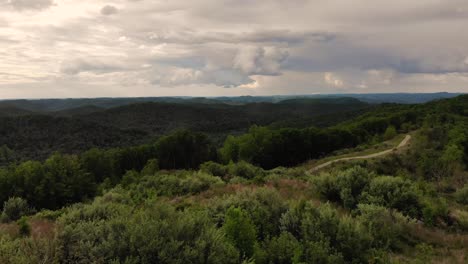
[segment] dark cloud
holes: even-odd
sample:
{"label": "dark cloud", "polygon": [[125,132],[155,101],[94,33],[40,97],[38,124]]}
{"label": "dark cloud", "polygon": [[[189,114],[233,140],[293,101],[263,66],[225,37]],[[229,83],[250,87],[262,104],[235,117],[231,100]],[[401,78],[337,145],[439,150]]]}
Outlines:
{"label": "dark cloud", "polygon": [[107,16],[117,14],[119,10],[115,7],[110,5],[108,5],[104,6],[101,10],[101,14]]}
{"label": "dark cloud", "polygon": [[53,0],[2,0],[0,3],[1,4],[5,5],[10,6],[15,9],[20,11],[27,10],[40,10],[48,8],[55,4]]}

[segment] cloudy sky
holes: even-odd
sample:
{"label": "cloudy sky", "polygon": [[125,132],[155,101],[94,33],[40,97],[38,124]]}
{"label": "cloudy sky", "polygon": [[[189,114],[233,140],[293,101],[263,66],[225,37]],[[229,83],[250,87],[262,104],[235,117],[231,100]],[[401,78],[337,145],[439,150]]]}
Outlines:
{"label": "cloudy sky", "polygon": [[139,0],[0,0],[0,98],[18,98],[187,95],[194,96],[340,93],[423,92],[468,92],[468,0],[391,0]]}

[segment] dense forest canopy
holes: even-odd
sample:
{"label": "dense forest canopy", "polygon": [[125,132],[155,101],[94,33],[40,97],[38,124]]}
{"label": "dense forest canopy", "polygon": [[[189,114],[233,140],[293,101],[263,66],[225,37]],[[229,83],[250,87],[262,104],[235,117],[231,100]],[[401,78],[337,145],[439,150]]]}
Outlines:
{"label": "dense forest canopy", "polygon": [[[468,221],[468,96],[463,96],[414,105],[387,104],[371,105],[351,99],[293,99],[275,103],[256,103],[237,106],[222,104],[197,104],[143,103],[69,116],[22,114],[2,117],[0,133],[6,137],[0,146],[0,203],[2,207],[0,230],[0,263],[426,263],[443,259],[456,264],[467,261]],[[344,151],[367,150],[406,134],[412,135],[410,145],[380,158],[345,162],[312,173],[307,162],[325,160]],[[42,140],[26,149],[27,140],[40,139],[47,133],[52,141]],[[327,123],[320,123],[320,117],[337,117]],[[221,140],[213,134],[224,134]]]}

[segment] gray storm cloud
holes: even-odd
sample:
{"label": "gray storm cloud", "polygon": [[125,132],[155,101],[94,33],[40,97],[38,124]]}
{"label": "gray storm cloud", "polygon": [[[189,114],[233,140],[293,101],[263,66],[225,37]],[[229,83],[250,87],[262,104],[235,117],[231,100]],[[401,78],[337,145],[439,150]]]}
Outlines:
{"label": "gray storm cloud", "polygon": [[101,10],[101,14],[104,15],[108,16],[109,15],[113,15],[118,13],[118,9],[115,6],[108,5],[104,6]]}

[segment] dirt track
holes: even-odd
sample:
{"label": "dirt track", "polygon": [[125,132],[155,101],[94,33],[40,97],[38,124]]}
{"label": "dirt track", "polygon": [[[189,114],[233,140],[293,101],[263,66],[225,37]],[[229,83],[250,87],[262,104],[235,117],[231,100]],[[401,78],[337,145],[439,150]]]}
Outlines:
{"label": "dirt track", "polygon": [[388,154],[407,145],[411,138],[411,135],[406,135],[406,136],[399,145],[395,148],[390,149],[376,153],[362,156],[349,157],[337,159],[335,160],[329,161],[323,164],[317,166],[309,170],[309,172],[314,172],[321,169],[326,167],[336,162],[352,160],[361,159],[366,159],[378,157]]}

